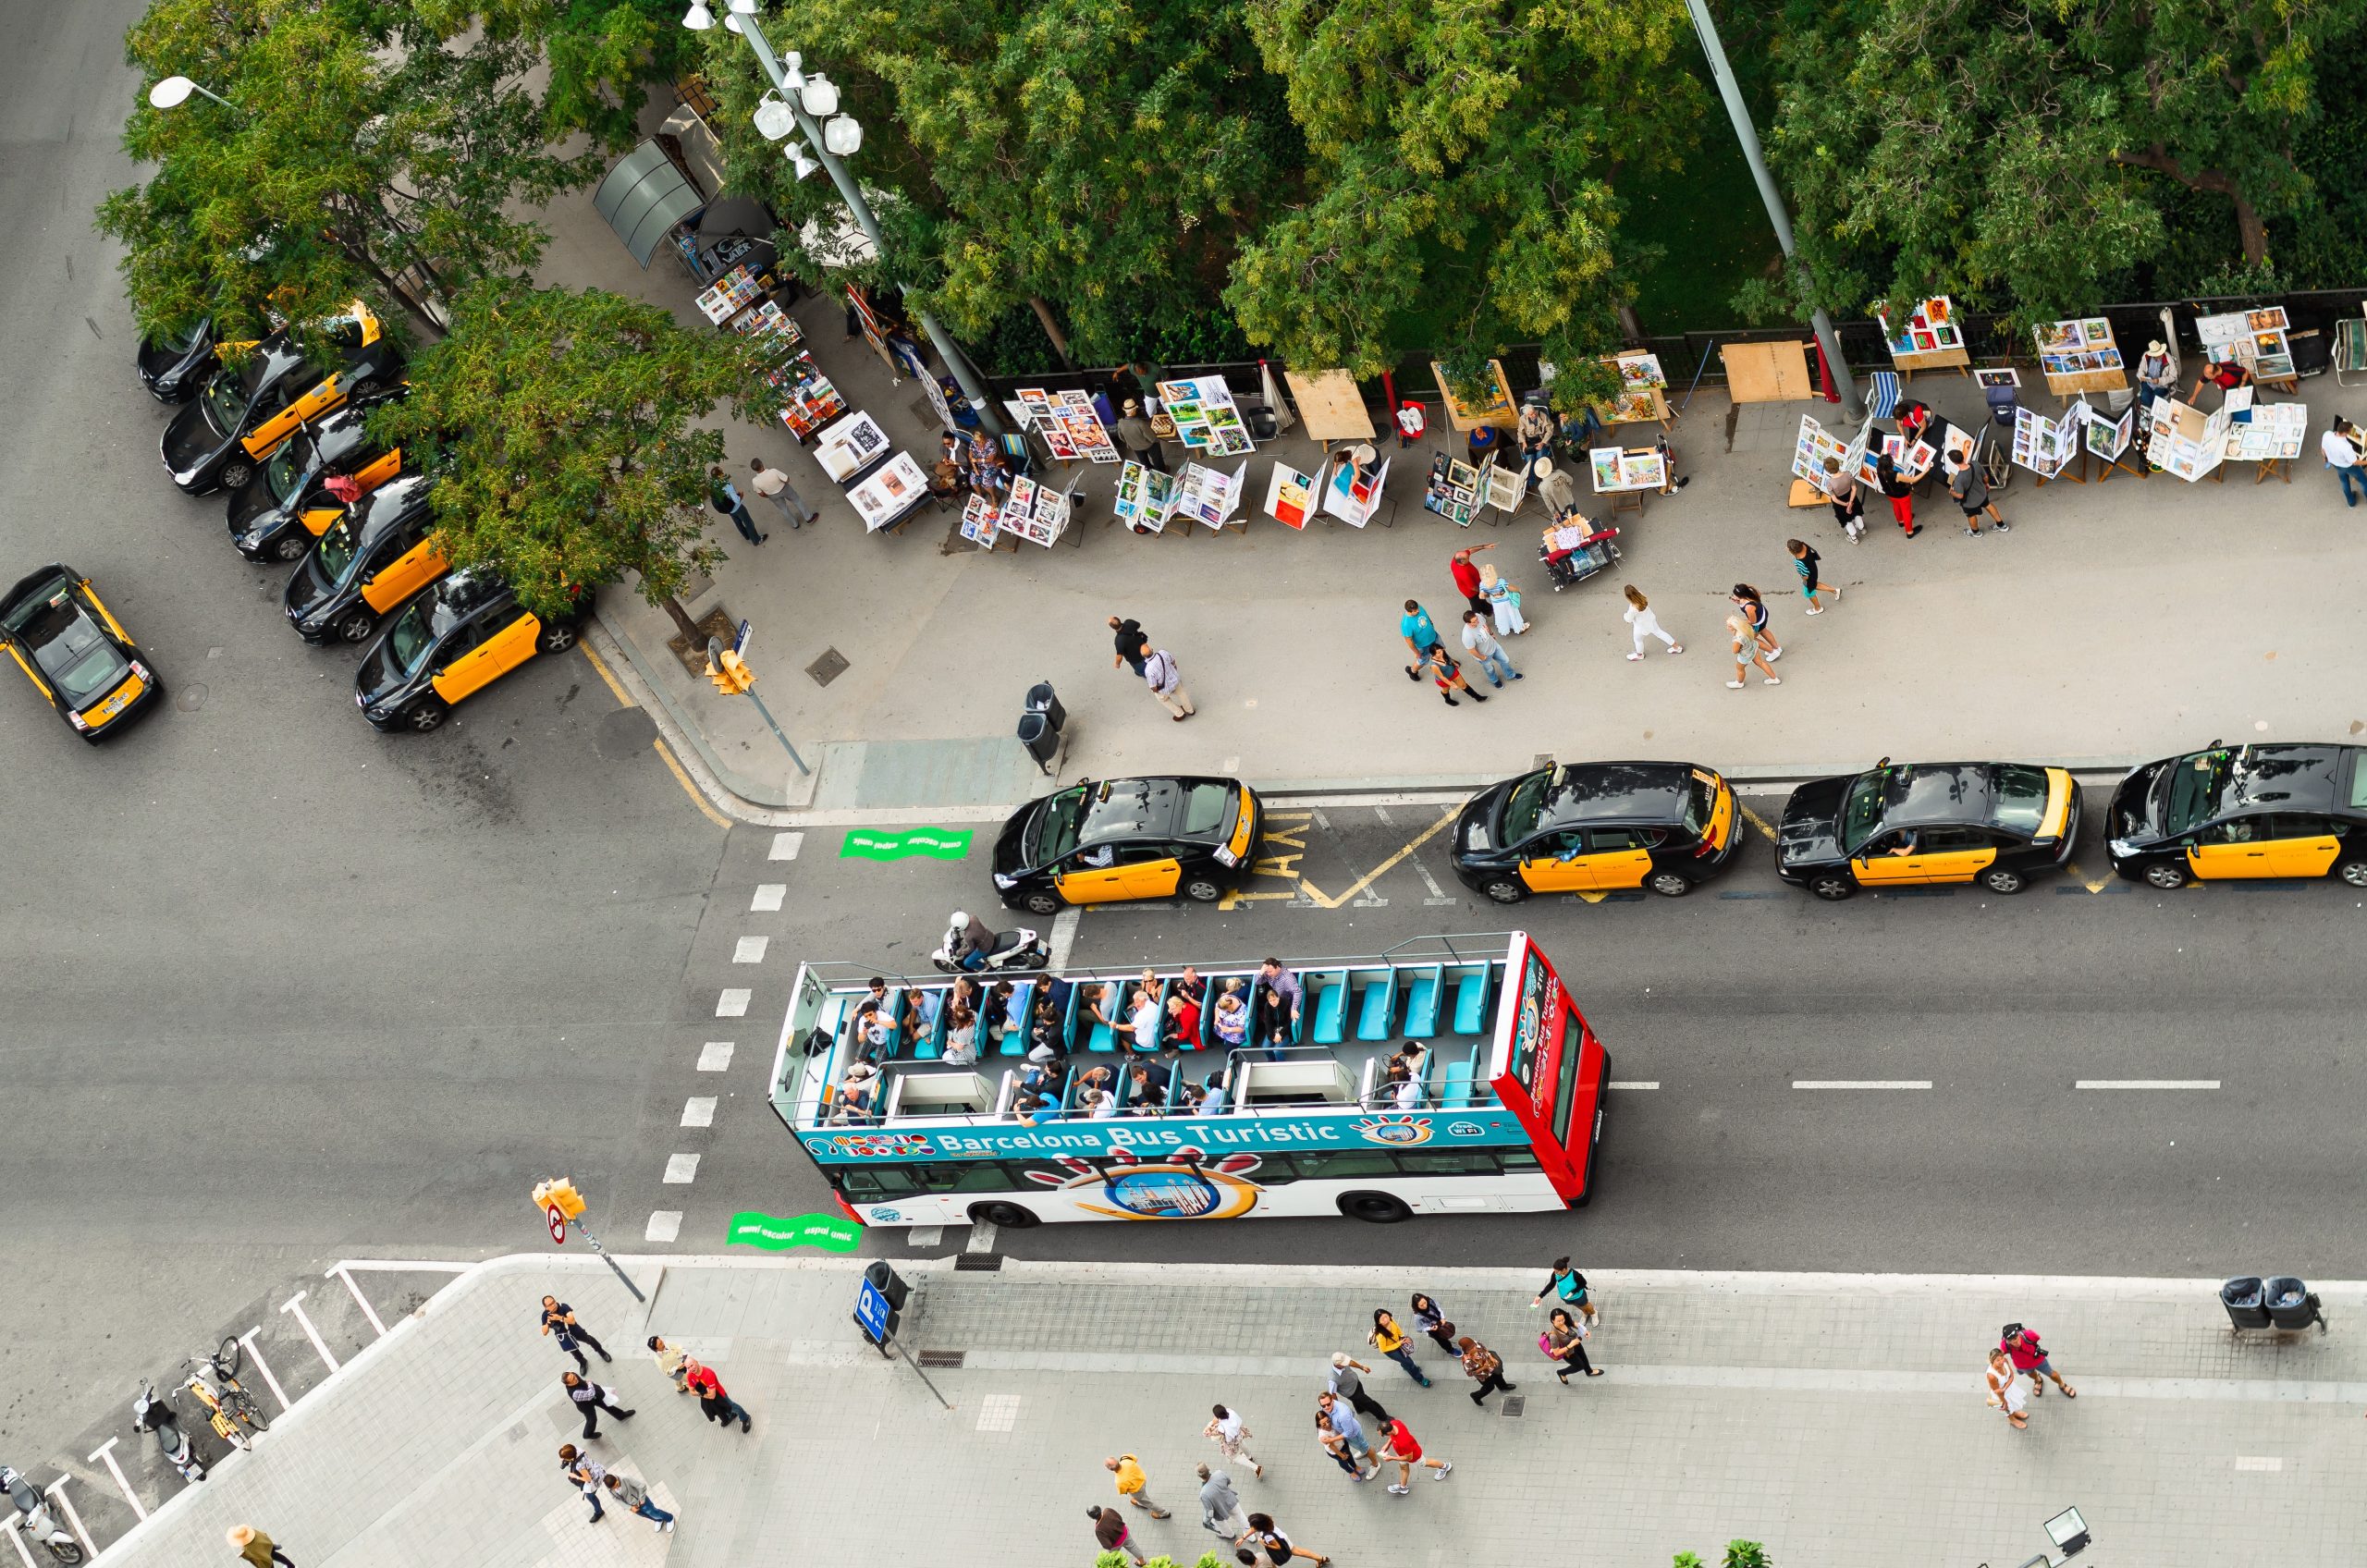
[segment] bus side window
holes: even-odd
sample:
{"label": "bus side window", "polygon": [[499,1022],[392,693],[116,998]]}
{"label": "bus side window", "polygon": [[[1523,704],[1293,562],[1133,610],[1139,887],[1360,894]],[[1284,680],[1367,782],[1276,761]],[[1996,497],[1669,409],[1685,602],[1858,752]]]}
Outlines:
{"label": "bus side window", "polygon": [[1030,1183],[1014,1181],[1011,1172],[1000,1163],[991,1161],[924,1165],[912,1168],[926,1191],[932,1193],[1003,1193],[1025,1189]]}
{"label": "bus side window", "polygon": [[1474,1149],[1458,1151],[1400,1152],[1396,1158],[1401,1169],[1408,1175],[1491,1175],[1499,1173],[1498,1160],[1493,1151]]}
{"label": "bus side window", "polygon": [[1539,1162],[1531,1149],[1506,1147],[1499,1151],[1502,1169],[1506,1173],[1534,1171],[1540,1169]]}
{"label": "bus side window", "polygon": [[[1389,1152],[1375,1149],[1315,1152],[1294,1152],[1287,1157],[1301,1179],[1348,1179],[1396,1174],[1396,1161]],[[1281,1157],[1269,1156],[1269,1164]]]}
{"label": "bus side window", "polygon": [[843,1170],[839,1179],[840,1189],[852,1200],[862,1201],[905,1196],[918,1192],[922,1189],[915,1177],[917,1168],[879,1165],[849,1167]]}

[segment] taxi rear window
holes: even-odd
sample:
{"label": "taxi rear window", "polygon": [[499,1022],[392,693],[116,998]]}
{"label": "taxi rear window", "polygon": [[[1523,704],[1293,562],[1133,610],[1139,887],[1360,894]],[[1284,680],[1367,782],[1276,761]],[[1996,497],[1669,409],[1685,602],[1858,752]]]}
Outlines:
{"label": "taxi rear window", "polygon": [[1213,832],[1230,820],[1229,803],[1232,794],[1232,787],[1217,784],[1198,784],[1191,787],[1186,797],[1182,832],[1196,835]]}
{"label": "taxi rear window", "polygon": [[2349,795],[2349,805],[2355,810],[2367,810],[2367,752],[2354,751],[2349,754],[2352,771]]}
{"label": "taxi rear window", "polygon": [[2042,824],[2050,792],[2048,778],[2042,768],[2004,764],[1995,768],[1993,821],[1998,826],[2033,836]]}

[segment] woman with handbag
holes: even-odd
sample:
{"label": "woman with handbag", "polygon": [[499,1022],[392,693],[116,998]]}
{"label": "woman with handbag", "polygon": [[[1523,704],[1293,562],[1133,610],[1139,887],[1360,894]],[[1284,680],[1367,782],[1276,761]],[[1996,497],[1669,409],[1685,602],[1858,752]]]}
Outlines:
{"label": "woman with handbag", "polygon": [[2011,1363],[2006,1352],[2002,1346],[1990,1350],[1985,1376],[1988,1389],[1987,1403],[2004,1412],[2010,1425],[2017,1430],[2028,1428],[2028,1419],[2024,1412],[2027,1401],[2020,1376]]}
{"label": "woman with handbag", "polygon": [[1417,1292],[1412,1294],[1409,1305],[1417,1329],[1429,1336],[1440,1348],[1451,1356],[1460,1356],[1454,1324],[1445,1318],[1442,1311],[1428,1294]]}
{"label": "woman with handbag", "polygon": [[1374,1328],[1367,1341],[1384,1355],[1400,1365],[1417,1383],[1426,1388],[1431,1386],[1431,1381],[1419,1368],[1409,1347],[1409,1337],[1386,1308],[1376,1308],[1373,1315]]}
{"label": "woman with handbag", "polygon": [[1565,1309],[1557,1307],[1550,1316],[1549,1327],[1539,1337],[1539,1348],[1550,1359],[1562,1363],[1556,1377],[1565,1388],[1572,1370],[1582,1372],[1588,1377],[1601,1376],[1601,1370],[1591,1366],[1585,1349],[1589,1331],[1583,1321]]}
{"label": "woman with handbag", "polygon": [[1475,1405],[1483,1405],[1489,1392],[1500,1390],[1510,1393],[1518,1387],[1504,1379],[1502,1358],[1471,1337],[1464,1336],[1457,1341],[1464,1369],[1478,1386],[1469,1395]]}
{"label": "woman with handbag", "polygon": [[1480,567],[1480,595],[1490,607],[1497,636],[1507,637],[1527,631],[1528,625],[1521,612],[1521,595],[1492,564]]}

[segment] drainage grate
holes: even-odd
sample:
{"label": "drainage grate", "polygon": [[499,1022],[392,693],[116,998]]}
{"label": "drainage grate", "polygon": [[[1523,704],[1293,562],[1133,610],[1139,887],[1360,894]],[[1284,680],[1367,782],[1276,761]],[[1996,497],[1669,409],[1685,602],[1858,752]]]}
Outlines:
{"label": "drainage grate", "polygon": [[1526,1395],[1512,1394],[1504,1397],[1502,1405],[1502,1413],[1504,1418],[1511,1419],[1521,1418],[1525,1413]]}
{"label": "drainage grate", "polygon": [[959,1369],[963,1367],[966,1353],[959,1350],[923,1350],[916,1354],[918,1363],[922,1367],[945,1369]]}
{"label": "drainage grate", "polygon": [[850,668],[850,662],[834,647],[830,647],[805,668],[805,672],[820,686],[826,687]]}
{"label": "drainage grate", "polygon": [[955,1256],[954,1265],[957,1271],[999,1271],[1003,1262],[1002,1255],[990,1252],[975,1254],[965,1252]]}

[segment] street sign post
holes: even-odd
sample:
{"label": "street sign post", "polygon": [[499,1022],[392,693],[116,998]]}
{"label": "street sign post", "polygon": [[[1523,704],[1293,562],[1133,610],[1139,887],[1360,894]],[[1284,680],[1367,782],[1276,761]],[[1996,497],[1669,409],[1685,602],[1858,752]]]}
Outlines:
{"label": "street sign post", "polygon": [[532,1191],[532,1201],[544,1212],[553,1242],[563,1244],[568,1226],[571,1223],[583,1236],[594,1253],[601,1257],[637,1301],[645,1301],[646,1297],[582,1221],[587,1204],[570,1178],[562,1177],[538,1182]]}
{"label": "street sign post", "polygon": [[894,1334],[898,1309],[907,1294],[903,1283],[885,1263],[873,1263],[860,1279],[852,1317],[862,1333],[886,1358],[891,1349],[904,1360],[948,1411],[955,1408],[929,1378]]}
{"label": "street sign post", "polygon": [[732,650],[736,654],[744,655],[747,646],[751,637],[751,621],[743,618],[738,625]]}
{"label": "street sign post", "polygon": [[564,1244],[568,1227],[567,1216],[557,1203],[552,1203],[545,1209],[548,1230],[554,1243]]}
{"label": "street sign post", "polygon": [[889,1338],[889,1321],[890,1308],[885,1294],[869,1278],[860,1279],[853,1317],[868,1340],[885,1353]]}

